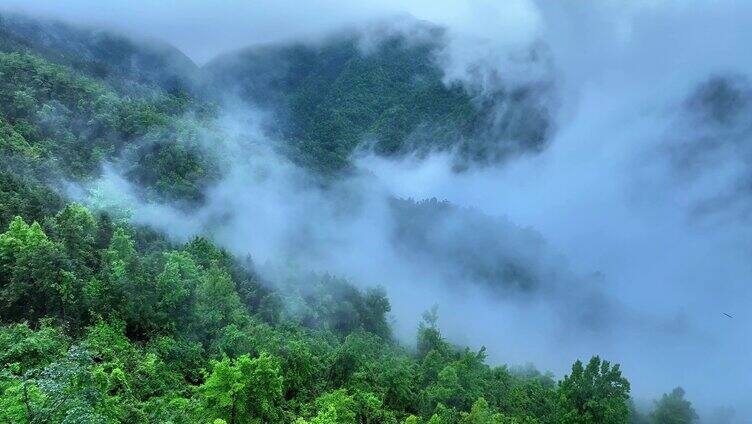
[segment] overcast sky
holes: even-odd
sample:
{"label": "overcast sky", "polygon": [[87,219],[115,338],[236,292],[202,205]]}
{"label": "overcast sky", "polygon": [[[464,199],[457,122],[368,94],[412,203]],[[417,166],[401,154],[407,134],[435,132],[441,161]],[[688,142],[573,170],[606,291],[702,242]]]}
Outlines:
{"label": "overcast sky", "polygon": [[163,39],[178,47],[199,63],[205,62],[223,51],[240,48],[248,45],[317,35],[344,26],[360,25],[375,19],[406,13],[417,18],[461,28],[473,32],[482,28],[483,35],[502,35],[507,39],[529,36],[538,23],[537,10],[527,0],[476,1],[416,0],[412,1],[376,0],[349,1],[333,0],[257,0],[253,1],[233,0],[202,1],[198,0],[170,0],[160,1],[138,0],[68,0],[64,1],[42,0],[4,0],[7,8],[54,16],[70,21],[105,25],[128,33]]}

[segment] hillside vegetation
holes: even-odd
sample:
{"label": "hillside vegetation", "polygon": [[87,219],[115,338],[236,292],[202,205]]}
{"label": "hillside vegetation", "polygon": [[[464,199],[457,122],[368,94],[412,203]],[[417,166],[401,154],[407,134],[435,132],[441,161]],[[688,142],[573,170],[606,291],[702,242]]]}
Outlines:
{"label": "hillside vegetation", "polygon": [[380,155],[391,156],[447,150],[456,152],[458,169],[472,163],[496,163],[513,154],[538,151],[543,148],[550,132],[549,112],[541,99],[549,87],[544,83],[513,88],[497,87],[489,91],[466,87],[457,82],[446,84],[440,65],[442,30],[429,26],[423,30],[428,34],[415,41],[402,34],[387,34],[368,45],[356,34],[344,33],[318,44],[291,44],[251,48],[220,57],[207,65],[206,74],[221,92],[238,97],[253,106],[273,111],[273,122],[268,123],[269,129],[289,142],[292,156],[301,164],[326,174],[347,168],[352,153],[361,147]]}
{"label": "hillside vegetation", "polygon": [[[485,352],[452,345],[442,335],[436,310],[426,311],[413,344],[403,346],[394,339],[390,323],[390,302],[382,288],[361,289],[336,275],[305,273],[288,282],[265,281],[250,259],[234,257],[203,236],[181,245],[153,230],[71,201],[70,185],[93,181],[102,174],[102,163],[116,163],[138,188],[140,198],[190,207],[204,202],[205,188],[222,177],[223,156],[211,147],[222,143],[219,96],[208,87],[221,87],[277,114],[269,129],[288,142],[286,153],[310,169],[331,177],[346,169],[352,153],[370,136],[377,154],[395,155],[414,150],[456,148],[469,160],[495,161],[517,149],[517,145],[472,144],[488,131],[503,131],[533,151],[542,148],[548,130],[544,114],[524,91],[478,97],[460,86],[446,85],[432,58],[435,46],[389,39],[368,54],[359,51],[355,39],[347,38],[317,47],[292,46],[251,50],[217,61],[201,72],[173,47],[155,49],[119,36],[11,15],[0,18],[0,371],[0,422],[15,423],[361,423],[518,423],[690,423],[695,415],[680,388],[661,398],[651,416],[642,416],[632,408],[629,383],[619,366],[597,356],[573,363],[570,373],[560,379],[532,368],[488,365]],[[395,200],[395,213],[406,216],[399,234],[405,249],[420,248],[449,262],[462,253],[420,241],[443,222],[433,214],[452,206]],[[517,289],[527,290],[539,283],[508,260],[498,265],[457,259],[470,272],[477,269],[486,278],[514,274]],[[513,112],[490,126],[483,101],[508,103]],[[211,74],[196,84],[200,72]],[[491,237],[483,243],[494,250]]]}

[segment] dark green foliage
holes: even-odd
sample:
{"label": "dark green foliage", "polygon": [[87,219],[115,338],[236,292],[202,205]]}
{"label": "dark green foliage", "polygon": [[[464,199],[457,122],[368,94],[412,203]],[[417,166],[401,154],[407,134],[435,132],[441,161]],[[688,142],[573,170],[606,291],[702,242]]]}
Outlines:
{"label": "dark green foliage", "polygon": [[547,280],[545,263],[535,267],[531,266],[532,260],[525,249],[510,249],[510,240],[519,240],[511,245],[529,246],[533,249],[546,249],[543,239],[531,229],[521,228],[501,218],[492,218],[474,210],[460,208],[434,198],[415,202],[409,199],[392,198],[390,204],[390,211],[395,222],[392,239],[399,252],[415,262],[444,269],[443,274],[455,276],[458,281],[476,281],[500,295],[529,292],[542,289]]}
{"label": "dark green foliage", "polygon": [[38,223],[28,224],[18,216],[10,224],[7,232],[0,235],[0,313],[5,321],[20,321],[24,319],[37,320],[51,314],[65,314],[67,303],[72,301],[76,290],[75,276],[70,272],[70,264],[64,253],[62,246],[47,237]]}
{"label": "dark green foliage", "polygon": [[198,69],[183,53],[170,46],[158,43],[141,44],[122,36],[93,28],[80,28],[58,22],[12,14],[0,15],[0,51],[28,51],[73,68],[89,76],[104,80],[122,90],[134,90],[155,87],[171,92],[189,91],[194,87]]}
{"label": "dark green foliage", "polygon": [[[48,61],[25,51],[0,54],[0,150],[5,158],[1,168],[21,169],[38,179],[47,178],[52,169],[67,178],[80,179],[98,175],[101,161],[115,161],[122,156],[135,165],[129,167],[128,175],[159,198],[199,201],[202,187],[217,176],[216,158],[203,150],[199,141],[208,130],[200,118],[187,119],[182,116],[193,108],[186,105],[186,98],[157,93],[145,98],[122,96],[99,81],[82,76],[69,68]],[[203,107],[197,104],[194,109]]]}
{"label": "dark green foliage", "polygon": [[29,222],[41,222],[45,216],[52,215],[63,207],[64,201],[57,193],[45,186],[31,183],[25,181],[9,172],[0,172],[0,228],[6,229],[15,216],[20,216]]}
{"label": "dark green foliage", "polygon": [[538,150],[544,144],[549,128],[547,112],[536,99],[541,94],[531,88],[506,91],[502,89],[491,93],[475,93],[458,84],[445,84],[442,71],[436,60],[442,45],[442,32],[439,28],[425,27],[432,37],[418,42],[401,35],[388,36],[366,49],[361,45],[364,41],[359,35],[343,34],[318,46],[294,45],[250,49],[218,59],[208,65],[207,72],[214,78],[214,86],[239,93],[241,98],[274,112],[270,130],[289,141],[290,155],[304,165],[325,174],[336,172],[348,167],[351,155],[357,148],[369,145],[377,154],[388,155],[455,149],[463,161],[496,162],[516,151]]}
{"label": "dark green foliage", "polygon": [[301,293],[305,302],[308,306],[302,318],[304,324],[313,327],[323,326],[341,334],[348,334],[356,330],[364,330],[375,334],[386,340],[390,337],[388,326],[386,322],[387,314],[391,308],[385,292],[381,288],[370,289],[364,294],[344,280],[335,278],[327,275],[320,278],[311,291],[302,289]]}

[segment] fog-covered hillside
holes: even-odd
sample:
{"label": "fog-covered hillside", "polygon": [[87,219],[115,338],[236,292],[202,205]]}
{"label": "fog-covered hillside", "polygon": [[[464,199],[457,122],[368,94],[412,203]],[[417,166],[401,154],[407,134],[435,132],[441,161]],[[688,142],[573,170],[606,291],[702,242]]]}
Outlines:
{"label": "fog-covered hillside", "polygon": [[447,82],[442,67],[442,49],[446,43],[442,29],[423,23],[415,23],[417,34],[393,33],[383,28],[374,28],[373,33],[341,32],[315,44],[295,44],[254,47],[225,55],[209,63],[205,69],[221,92],[272,112],[267,128],[289,142],[295,158],[303,164],[326,173],[348,167],[352,153],[359,148],[372,150],[381,155],[426,154],[433,151],[452,150],[457,152],[457,167],[463,167],[470,163],[496,163],[514,154],[538,151],[544,147],[552,128],[547,103],[551,80],[517,87],[505,87],[501,84],[489,92],[458,82]]}
{"label": "fog-covered hillside", "polygon": [[[588,3],[570,7],[531,0],[498,7],[436,5],[417,17],[374,12],[365,19],[339,3],[331,21],[313,12],[307,37],[289,17],[311,5],[275,5],[250,12],[232,4],[176,4],[170,14],[143,3],[139,30],[129,23],[134,8],[113,0],[98,6],[121,12],[115,25],[100,8],[75,0],[65,9],[33,2],[0,12],[0,423],[357,423],[450,424],[743,423],[749,415],[749,300],[750,211],[752,67],[741,50],[743,13],[698,3],[697,13],[666,4],[649,8]],[[276,37],[242,37],[279,11],[285,17]],[[710,17],[724,25],[699,38],[693,29]],[[227,44],[200,40],[209,27],[224,31]],[[194,63],[195,50],[214,48],[214,58]]]}

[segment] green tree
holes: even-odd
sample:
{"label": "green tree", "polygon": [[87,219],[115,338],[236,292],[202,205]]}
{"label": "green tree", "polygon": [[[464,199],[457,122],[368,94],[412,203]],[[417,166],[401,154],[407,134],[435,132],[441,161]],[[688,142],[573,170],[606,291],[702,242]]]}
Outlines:
{"label": "green tree", "polygon": [[179,329],[182,333],[186,332],[190,324],[190,316],[196,288],[199,284],[200,278],[200,271],[190,255],[184,252],[168,252],[164,254],[165,262],[162,272],[156,277],[154,290],[156,298],[154,324],[160,332],[171,332]]}
{"label": "green tree", "polygon": [[84,292],[87,303],[93,314],[105,317],[114,316],[122,318],[128,318],[127,314],[135,308],[140,306],[141,302],[137,297],[136,288],[137,281],[139,277],[138,260],[134,242],[128,233],[122,228],[117,228],[110,239],[108,247],[102,253],[102,262],[99,276],[89,279]]}
{"label": "green tree", "polygon": [[574,363],[571,374],[565,377],[559,384],[558,395],[559,422],[566,424],[619,424],[628,422],[629,414],[629,395],[630,385],[626,378],[622,377],[619,364],[612,365],[607,361],[602,361],[598,356],[594,356],[584,368],[579,360]]}
{"label": "green tree", "polygon": [[0,151],[5,155],[20,154],[33,157],[38,155],[38,151],[32,147],[24,137],[11,125],[3,118],[0,115]]}
{"label": "green tree", "polygon": [[376,334],[386,340],[390,339],[391,331],[387,321],[387,313],[391,310],[391,306],[384,289],[380,287],[373,289],[369,289],[364,296],[364,307],[361,315],[361,319],[363,323],[363,328],[368,331]]}
{"label": "green tree", "polygon": [[54,228],[56,235],[63,244],[76,272],[83,278],[88,278],[97,266],[98,260],[95,245],[98,230],[96,221],[88,209],[79,204],[74,203],[68,205],[56,215],[54,222]]}
{"label": "green tree", "polygon": [[0,328],[0,367],[14,370],[14,374],[20,375],[32,369],[41,368],[54,361],[64,354],[68,349],[71,341],[63,332],[61,328],[54,326],[51,319],[41,320],[39,327],[33,331],[27,323],[15,324]]}
{"label": "green tree", "polygon": [[22,216],[28,222],[42,222],[45,217],[60,209],[63,204],[61,197],[51,189],[41,184],[36,183],[30,179],[15,175],[6,171],[0,171],[0,230],[5,230],[16,216]]}
{"label": "green tree", "polygon": [[59,313],[63,317],[76,301],[78,284],[73,274],[68,271],[69,267],[61,247],[48,238],[37,222],[29,226],[21,217],[16,217],[9,226],[8,231],[0,235],[0,315],[6,320],[21,320],[26,319],[35,321],[49,314]]}
{"label": "green tree", "polygon": [[200,389],[205,402],[207,416],[211,419],[224,419],[228,424],[243,423],[267,423],[280,422],[280,416],[279,409],[283,399],[283,381],[278,360],[270,355],[265,353],[256,358],[251,359],[248,355],[241,356],[236,360],[225,358],[220,361],[214,362],[212,372]]}
{"label": "green tree", "polygon": [[89,352],[81,346],[74,346],[63,357],[40,370],[33,370],[25,374],[22,389],[24,393],[37,393],[42,396],[34,396],[38,401],[26,404],[26,421],[30,423],[59,422],[80,422],[105,423],[109,421],[106,416],[107,412],[101,409],[103,397],[96,387],[92,370],[93,360]]}
{"label": "green tree", "polygon": [[305,399],[319,391],[325,384],[325,366],[324,362],[325,358],[321,358],[312,347],[312,341],[307,338],[294,338],[290,336],[286,343],[281,349],[280,353],[283,366],[282,366],[285,384],[285,397],[289,399],[294,398],[298,398]]}
{"label": "green tree", "polygon": [[684,398],[686,392],[680,387],[675,387],[670,394],[664,394],[660,400],[656,401],[655,409],[650,415],[650,422],[657,424],[692,424],[698,417],[690,402]]}
{"label": "green tree", "polygon": [[458,410],[468,410],[476,400],[484,395],[485,389],[485,379],[490,370],[484,362],[486,356],[484,347],[477,354],[467,348],[459,354],[457,359],[446,365],[438,374],[436,381],[429,385],[425,392],[425,402],[424,411],[431,411],[439,403]]}
{"label": "green tree", "polygon": [[235,285],[229,274],[216,264],[203,273],[196,289],[192,320],[194,324],[195,333],[200,340],[208,341],[217,335],[222,328],[230,324],[238,324],[243,322],[246,318],[240,299],[235,289]]}
{"label": "green tree", "polygon": [[354,398],[343,389],[339,389],[325,394],[316,399],[315,404],[317,413],[310,421],[298,420],[296,424],[358,424],[357,404]]}
{"label": "green tree", "polygon": [[501,424],[503,423],[501,414],[493,411],[489,406],[485,399],[481,397],[477,401],[473,403],[472,407],[469,413],[464,413],[460,424]]}

